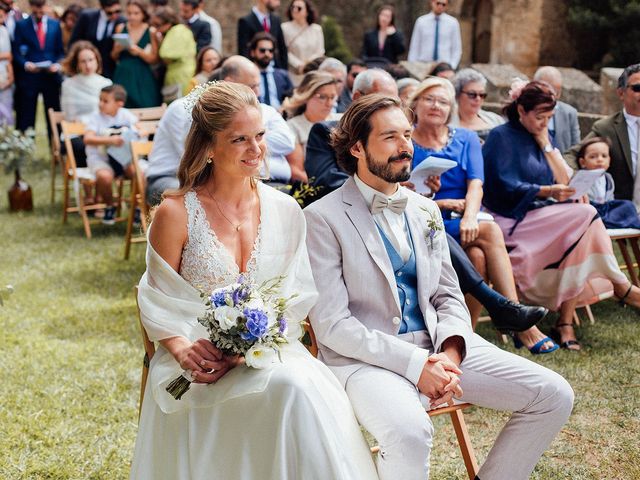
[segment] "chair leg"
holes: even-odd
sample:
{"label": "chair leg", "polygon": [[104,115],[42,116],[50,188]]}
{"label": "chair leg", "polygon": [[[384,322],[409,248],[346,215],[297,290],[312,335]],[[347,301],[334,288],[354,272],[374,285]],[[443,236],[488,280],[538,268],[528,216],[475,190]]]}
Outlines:
{"label": "chair leg", "polygon": [[51,186],[50,203],[53,204],[55,200],[55,181],[57,166],[57,161],[56,157],[52,154],[51,167]]}
{"label": "chair leg", "polygon": [[[88,239],[92,238],[90,223],[85,207],[83,195],[85,194],[81,191],[78,196],[78,212],[80,215],[83,223],[85,234]],[[83,191],[84,185],[79,185],[79,189]]]}
{"label": "chair leg", "polygon": [[[636,237],[634,238],[630,238],[629,241],[630,244],[634,255],[635,261],[631,266],[633,270],[633,271],[637,276],[637,270],[635,269],[639,268],[640,264],[640,246],[638,242],[638,238]],[[635,284],[635,285],[640,287],[640,284]]]}
{"label": "chair leg", "polygon": [[135,183],[132,183],[131,190],[131,203],[127,217],[127,224],[125,238],[125,248],[124,259],[128,261],[129,257],[132,237],[133,224],[135,213],[135,209],[137,194]]}
{"label": "chair leg", "polygon": [[460,410],[455,410],[450,413],[451,419],[468,475],[470,480],[474,480],[479,470],[479,469],[464,418],[463,412]]}
{"label": "chair leg", "polygon": [[573,318],[574,322],[577,326],[581,326],[581,323],[579,315],[578,315],[576,310],[574,310],[573,314]]}
{"label": "chair leg", "polygon": [[145,352],[142,369],[141,376],[141,387],[139,399],[139,413],[138,420],[140,420],[141,409],[143,402],[146,385],[147,381],[149,366],[149,359],[147,353]]}
{"label": "chair leg", "polygon": [[636,286],[640,285],[638,280],[638,276],[633,266],[633,262],[631,259],[627,246],[626,239],[618,239],[616,241],[619,247],[631,278],[631,282]]}
{"label": "chair leg", "polygon": [[590,307],[590,305],[585,305],[585,311],[590,323],[591,324],[595,324],[595,318]]}
{"label": "chair leg", "polygon": [[70,192],[69,191],[69,179],[67,174],[64,174],[63,189],[63,217],[62,221],[65,225],[68,217],[69,199]]}

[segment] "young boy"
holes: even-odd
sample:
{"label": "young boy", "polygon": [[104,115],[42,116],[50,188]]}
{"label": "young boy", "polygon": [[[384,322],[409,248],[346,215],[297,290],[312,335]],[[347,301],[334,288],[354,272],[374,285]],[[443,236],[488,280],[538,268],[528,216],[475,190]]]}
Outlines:
{"label": "young boy", "polygon": [[107,147],[121,147],[125,142],[123,135],[127,129],[135,130],[139,119],[124,107],[126,99],[126,91],[122,86],[115,84],[102,88],[99,103],[99,111],[84,117],[83,122],[86,127],[84,139],[88,167],[96,177],[96,186],[97,196],[107,205],[102,222],[108,225],[114,225],[116,208],[113,204],[112,184],[115,177],[125,176],[131,179],[133,172],[132,164],[123,165],[110,156],[107,151]]}

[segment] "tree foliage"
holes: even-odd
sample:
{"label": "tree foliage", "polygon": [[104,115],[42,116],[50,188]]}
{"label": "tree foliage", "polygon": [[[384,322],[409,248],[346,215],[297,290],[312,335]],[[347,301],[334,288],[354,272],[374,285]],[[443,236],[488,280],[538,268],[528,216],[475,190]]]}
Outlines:
{"label": "tree foliage", "polygon": [[324,36],[325,48],[325,55],[328,57],[333,57],[338,59],[344,63],[350,62],[353,56],[345,41],[343,32],[341,27],[333,17],[329,16],[322,16],[322,27]]}

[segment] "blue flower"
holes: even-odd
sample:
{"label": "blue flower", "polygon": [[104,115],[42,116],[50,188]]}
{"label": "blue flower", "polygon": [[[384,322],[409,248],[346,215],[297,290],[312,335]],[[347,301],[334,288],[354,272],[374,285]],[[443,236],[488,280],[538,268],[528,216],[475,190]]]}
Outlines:
{"label": "blue flower", "polygon": [[250,294],[250,291],[247,285],[241,283],[238,287],[231,292],[231,296],[234,306],[236,306],[248,298]]}
{"label": "blue flower", "polygon": [[287,327],[287,321],[285,317],[281,317],[277,320],[279,321],[279,326],[278,330],[280,334],[282,334],[286,331]]}
{"label": "blue flower", "polygon": [[245,340],[258,340],[264,336],[268,329],[268,317],[262,310],[246,308],[242,311],[246,318],[246,326],[247,332],[240,335]]}
{"label": "blue flower", "polygon": [[210,299],[211,303],[216,307],[218,307],[226,305],[226,295],[224,291],[220,290],[217,290],[211,295]]}

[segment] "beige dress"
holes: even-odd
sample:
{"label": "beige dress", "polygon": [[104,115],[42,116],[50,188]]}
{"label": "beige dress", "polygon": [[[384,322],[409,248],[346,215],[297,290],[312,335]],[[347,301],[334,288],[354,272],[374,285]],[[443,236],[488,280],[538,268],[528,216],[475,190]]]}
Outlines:
{"label": "beige dress", "polygon": [[282,23],[282,29],[285,41],[288,51],[288,60],[290,77],[294,85],[298,86],[303,77],[295,72],[309,61],[325,54],[323,30],[319,24],[314,24],[302,26],[293,21]]}

